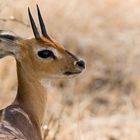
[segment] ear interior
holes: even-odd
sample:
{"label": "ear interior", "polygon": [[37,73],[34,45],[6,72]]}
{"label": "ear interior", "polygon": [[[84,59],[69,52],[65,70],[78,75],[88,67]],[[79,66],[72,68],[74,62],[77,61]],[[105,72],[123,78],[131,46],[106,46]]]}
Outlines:
{"label": "ear interior", "polygon": [[0,30],[0,58],[2,58],[9,55],[15,55],[17,51],[17,46],[16,41],[20,39],[20,38],[11,32],[4,31]]}

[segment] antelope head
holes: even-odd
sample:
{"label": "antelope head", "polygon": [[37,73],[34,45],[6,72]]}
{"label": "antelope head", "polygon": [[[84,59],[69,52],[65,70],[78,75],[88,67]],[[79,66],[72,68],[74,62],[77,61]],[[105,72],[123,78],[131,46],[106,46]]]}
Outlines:
{"label": "antelope head", "polygon": [[50,78],[56,78],[67,77],[79,74],[80,73],[85,69],[85,62],[77,57],[77,56],[73,54],[67,50],[61,45],[52,39],[48,34],[42,17],[39,8],[37,4],[37,7],[38,17],[41,29],[42,34],[40,35],[34,20],[32,16],[29,8],[28,7],[28,12],[32,28],[34,34],[34,38],[24,40],[17,37],[9,36],[9,38],[1,34],[0,37],[1,42],[0,45],[0,56],[2,57],[11,54],[15,56],[17,62],[24,71],[26,73],[31,73],[35,76],[38,76],[39,79]]}

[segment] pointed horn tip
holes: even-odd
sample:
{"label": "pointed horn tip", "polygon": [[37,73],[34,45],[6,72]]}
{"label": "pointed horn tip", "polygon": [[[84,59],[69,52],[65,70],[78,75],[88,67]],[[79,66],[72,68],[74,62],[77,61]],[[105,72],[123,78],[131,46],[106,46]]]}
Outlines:
{"label": "pointed horn tip", "polygon": [[36,7],[39,8],[39,6],[36,2]]}
{"label": "pointed horn tip", "polygon": [[40,9],[37,3],[36,5],[38,14],[40,14]]}
{"label": "pointed horn tip", "polygon": [[30,8],[28,6],[28,14],[31,15]]}
{"label": "pointed horn tip", "polygon": [[39,12],[40,14],[40,9],[38,4],[36,4],[38,14]]}
{"label": "pointed horn tip", "polygon": [[28,6],[28,11],[30,11],[30,8]]}

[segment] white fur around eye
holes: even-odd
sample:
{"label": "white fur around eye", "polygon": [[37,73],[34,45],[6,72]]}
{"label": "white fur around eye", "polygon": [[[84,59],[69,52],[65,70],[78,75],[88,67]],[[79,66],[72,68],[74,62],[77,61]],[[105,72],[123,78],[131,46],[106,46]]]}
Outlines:
{"label": "white fur around eye", "polygon": [[62,58],[62,55],[58,52],[59,51],[53,48],[49,48],[54,54],[57,58]]}

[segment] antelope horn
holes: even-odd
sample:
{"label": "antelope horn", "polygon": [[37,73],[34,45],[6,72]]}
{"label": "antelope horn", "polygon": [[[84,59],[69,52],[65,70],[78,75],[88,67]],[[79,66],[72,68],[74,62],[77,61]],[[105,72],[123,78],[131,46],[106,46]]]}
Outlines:
{"label": "antelope horn", "polygon": [[44,22],[42,17],[41,14],[38,4],[37,7],[38,17],[41,29],[42,33],[43,36],[50,40],[51,40],[51,39],[48,34],[46,30]]}
{"label": "antelope horn", "polygon": [[36,39],[40,39],[40,35],[37,28],[33,18],[30,11],[30,8],[28,8],[28,13],[30,21],[34,35]]}

